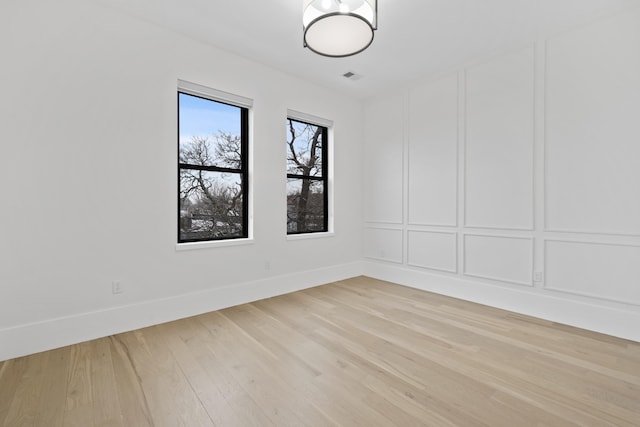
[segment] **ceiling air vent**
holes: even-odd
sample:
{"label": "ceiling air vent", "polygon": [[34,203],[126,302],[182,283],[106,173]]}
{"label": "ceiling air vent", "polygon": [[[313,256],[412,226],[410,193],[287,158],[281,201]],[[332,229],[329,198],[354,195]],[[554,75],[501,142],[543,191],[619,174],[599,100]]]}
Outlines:
{"label": "ceiling air vent", "polygon": [[361,79],[363,76],[359,74],[349,71],[345,73],[342,76],[350,80],[356,81],[357,80]]}

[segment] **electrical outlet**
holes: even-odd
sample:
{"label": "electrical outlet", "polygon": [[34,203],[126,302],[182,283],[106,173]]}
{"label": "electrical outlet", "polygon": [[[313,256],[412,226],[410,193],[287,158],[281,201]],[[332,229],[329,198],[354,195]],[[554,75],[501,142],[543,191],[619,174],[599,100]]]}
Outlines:
{"label": "electrical outlet", "polygon": [[543,273],[539,271],[535,271],[537,272],[534,272],[534,278],[533,276],[534,282],[542,282],[543,280]]}
{"label": "electrical outlet", "polygon": [[271,266],[270,261],[266,261],[265,264],[265,269],[266,271],[270,271],[271,270]]}
{"label": "electrical outlet", "polygon": [[121,281],[117,280],[113,280],[115,281],[112,281],[112,294],[120,294],[124,292]]}

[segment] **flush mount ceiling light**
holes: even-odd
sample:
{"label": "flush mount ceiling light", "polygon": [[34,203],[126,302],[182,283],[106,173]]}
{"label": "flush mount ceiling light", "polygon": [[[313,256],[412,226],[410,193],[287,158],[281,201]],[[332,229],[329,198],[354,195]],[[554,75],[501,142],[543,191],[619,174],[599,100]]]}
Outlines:
{"label": "flush mount ceiling light", "polygon": [[353,55],[363,51],[372,43],[377,24],[377,0],[304,0],[303,18],[304,40],[304,46],[318,54],[330,57],[344,57]]}

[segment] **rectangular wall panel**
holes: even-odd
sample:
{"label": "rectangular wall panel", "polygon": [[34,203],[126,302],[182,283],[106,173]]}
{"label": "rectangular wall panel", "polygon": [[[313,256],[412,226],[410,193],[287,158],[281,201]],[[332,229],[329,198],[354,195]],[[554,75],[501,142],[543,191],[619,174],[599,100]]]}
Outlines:
{"label": "rectangular wall panel", "polygon": [[503,56],[470,68],[466,72],[465,169],[465,226],[529,230],[533,228],[533,152],[534,130],[534,48],[530,48]]}
{"label": "rectangular wall panel", "polygon": [[399,263],[403,263],[403,231],[400,229],[393,229],[366,227],[364,230],[364,257]]}
{"label": "rectangular wall panel", "polygon": [[545,288],[626,303],[640,304],[640,246],[546,240],[545,245]]}
{"label": "rectangular wall panel", "polygon": [[548,230],[561,231],[640,235],[640,111],[640,8],[633,12],[620,15],[548,40],[546,51],[546,92],[545,193],[546,205],[545,225]]}
{"label": "rectangular wall panel", "polygon": [[446,77],[412,89],[409,94],[409,177],[408,190],[409,194],[408,213],[410,224],[457,226],[458,126],[458,74],[453,74]]}
{"label": "rectangular wall panel", "polygon": [[457,270],[457,233],[437,232],[420,231],[410,230],[407,235],[408,243],[408,264],[415,266],[455,273]]}
{"label": "rectangular wall panel", "polygon": [[532,274],[533,241],[531,238],[477,235],[466,234],[464,238],[464,274],[467,275],[517,284],[530,286]]}
{"label": "rectangular wall panel", "polygon": [[394,96],[378,100],[365,108],[365,138],[362,156],[364,168],[364,217],[366,222],[378,222],[399,224],[403,222],[403,104],[404,96]]}

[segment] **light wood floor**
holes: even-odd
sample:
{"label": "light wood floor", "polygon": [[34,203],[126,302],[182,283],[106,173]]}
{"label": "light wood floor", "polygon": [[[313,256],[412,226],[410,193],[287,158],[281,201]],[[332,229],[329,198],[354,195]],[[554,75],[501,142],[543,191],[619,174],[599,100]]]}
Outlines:
{"label": "light wood floor", "polygon": [[0,426],[236,426],[574,426],[640,426],[640,344],[361,277],[279,297],[0,363]]}

